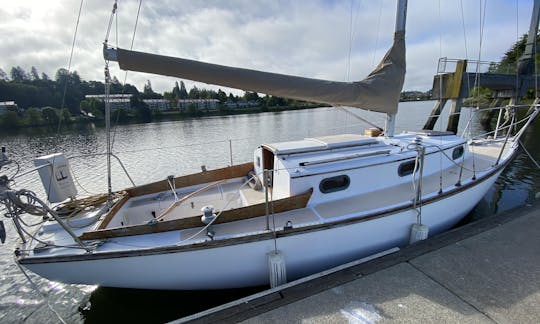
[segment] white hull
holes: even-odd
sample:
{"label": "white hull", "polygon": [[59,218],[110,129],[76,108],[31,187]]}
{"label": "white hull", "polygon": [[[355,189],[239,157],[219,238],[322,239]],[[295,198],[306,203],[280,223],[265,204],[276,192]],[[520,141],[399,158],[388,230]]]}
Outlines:
{"label": "white hull", "polygon": [[[43,277],[68,283],[91,284],[113,287],[186,290],[235,288],[268,284],[269,280],[267,253],[274,251],[274,239],[267,239],[192,250],[144,255],[85,260],[81,261],[73,261],[34,263],[25,264],[26,267]],[[285,235],[277,239],[277,248],[285,256],[287,279],[291,280],[378,252],[392,247],[403,246],[408,243],[411,226],[416,222],[416,212],[410,208],[392,213],[378,216],[370,220],[346,223],[330,227]],[[428,226],[432,236],[453,226],[467,214],[487,192],[502,170],[502,168],[482,181],[478,181],[464,190],[425,204],[422,208],[422,223]]]}

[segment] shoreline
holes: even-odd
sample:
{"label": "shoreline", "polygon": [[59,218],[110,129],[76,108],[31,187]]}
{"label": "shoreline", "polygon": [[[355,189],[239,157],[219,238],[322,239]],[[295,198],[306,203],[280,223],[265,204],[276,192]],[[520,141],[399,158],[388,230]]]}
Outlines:
{"label": "shoreline", "polygon": [[[122,125],[141,124],[148,123],[195,119],[209,117],[238,115],[263,113],[270,112],[279,112],[329,107],[327,105],[313,104],[306,104],[301,106],[280,106],[268,107],[262,106],[246,108],[224,109],[219,109],[211,111],[198,111],[194,113],[188,113],[175,110],[171,110],[157,113],[153,112],[151,119],[145,121],[140,119],[134,114],[129,114],[125,120],[116,122],[114,112],[111,112],[111,121],[117,125]],[[10,128],[0,129],[0,135],[5,134],[21,133],[38,131],[41,132],[56,132],[58,129],[58,123],[48,123],[50,124],[32,125],[20,125]],[[99,127],[105,127],[105,122],[104,118],[100,118],[76,117],[75,120],[63,121],[61,123],[62,128],[72,128],[80,126],[93,125]]]}

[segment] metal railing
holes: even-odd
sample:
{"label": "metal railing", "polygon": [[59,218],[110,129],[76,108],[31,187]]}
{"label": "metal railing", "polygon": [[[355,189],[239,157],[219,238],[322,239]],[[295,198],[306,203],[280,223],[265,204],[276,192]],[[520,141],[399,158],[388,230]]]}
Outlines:
{"label": "metal railing", "polygon": [[[507,74],[509,75],[516,74],[517,64],[505,64],[501,62],[472,60],[468,59],[467,62],[467,68],[465,72],[474,73],[488,73]],[[438,61],[437,68],[437,74],[439,74],[455,72],[456,68],[457,62],[464,60],[462,59],[456,59],[444,57],[440,57]]]}

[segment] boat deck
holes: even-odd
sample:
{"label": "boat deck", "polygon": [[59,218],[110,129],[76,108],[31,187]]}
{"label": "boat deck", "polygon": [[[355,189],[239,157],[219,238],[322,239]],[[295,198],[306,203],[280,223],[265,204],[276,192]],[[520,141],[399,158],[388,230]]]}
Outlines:
{"label": "boat deck", "polygon": [[[226,239],[266,233],[270,230],[282,230],[286,227],[294,229],[320,225],[358,218],[409,206],[414,197],[412,180],[381,189],[369,190],[340,199],[323,202],[311,202],[306,205],[274,212],[274,201],[269,204],[269,218],[264,214],[265,196],[264,191],[257,191],[245,185],[246,177],[232,179],[209,188],[186,200],[163,217],[163,221],[157,223],[164,228],[158,231],[151,221],[157,218],[178,199],[182,199],[208,185],[204,184],[178,189],[176,199],[171,190],[144,195],[129,199],[104,229],[118,231],[119,235],[108,236],[108,243],[97,248],[96,252],[116,251],[136,248],[153,248],[161,246],[186,245],[208,241],[209,237],[200,218],[202,206],[213,205],[216,214],[258,205],[262,208],[257,215],[251,212],[239,218],[227,216],[226,220],[221,219],[213,225],[216,235],[213,239]],[[470,150],[475,154],[468,154],[462,164],[457,160],[450,168],[424,176],[422,183],[422,200],[437,198],[441,189],[443,193],[456,189],[458,183],[465,184],[472,181],[473,176],[480,177],[490,171],[497,160],[502,142],[486,145],[473,145]],[[60,245],[68,245],[71,240],[56,223],[44,226],[44,235],[40,239],[53,241]],[[99,222],[95,225],[83,226],[73,229],[78,236],[97,230]],[[64,254],[58,248],[38,252],[43,256],[50,254]],[[140,227],[143,231],[125,235],[130,227]],[[511,149],[509,144],[502,158],[507,160],[506,154]],[[96,215],[89,213],[88,219],[93,220]],[[69,249],[65,249],[65,253],[74,253]],[[184,220],[190,222],[183,225]]]}

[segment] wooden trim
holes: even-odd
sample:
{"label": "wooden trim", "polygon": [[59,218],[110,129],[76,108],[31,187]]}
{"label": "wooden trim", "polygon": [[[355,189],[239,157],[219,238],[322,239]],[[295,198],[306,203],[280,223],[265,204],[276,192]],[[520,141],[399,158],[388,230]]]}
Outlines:
{"label": "wooden trim", "polygon": [[107,214],[107,215],[103,220],[99,226],[98,229],[105,229],[121,207],[128,201],[130,197],[130,193],[124,193],[123,197],[114,204]]}
{"label": "wooden trim", "polygon": [[[219,180],[223,180],[245,176],[246,176],[249,171],[253,169],[253,162],[247,163],[229,167],[178,177],[174,179],[176,188],[179,188]],[[130,198],[148,194],[155,193],[171,189],[167,180],[161,180],[163,181],[156,182],[141,186],[126,189],[124,196],[113,206],[99,226],[97,230],[104,230],[120,209]]]}
{"label": "wooden trim", "polygon": [[[187,187],[216,181],[220,180],[236,178],[246,176],[248,172],[254,169],[253,162],[248,162],[248,163],[236,165],[228,167],[192,174],[174,178],[175,187],[178,188]],[[126,190],[130,195],[131,197],[135,197],[159,192],[171,189],[167,180],[163,180],[152,183],[127,189]]]}
{"label": "wooden trim", "polygon": [[[88,240],[109,238],[126,236],[139,235],[163,232],[205,226],[201,221],[201,216],[194,216],[186,218],[159,222],[152,224],[147,224],[128,226],[109,229],[100,229],[95,231],[83,233],[80,237],[83,240]],[[265,203],[261,203],[253,205],[224,211],[223,211],[213,224],[219,224],[257,217],[265,215],[266,211]],[[306,207],[314,189],[310,189],[308,192],[295,196],[274,201],[273,204],[274,213],[278,213]]]}

